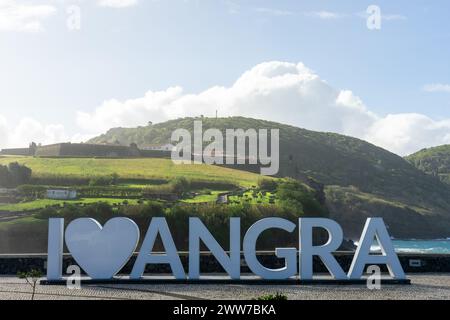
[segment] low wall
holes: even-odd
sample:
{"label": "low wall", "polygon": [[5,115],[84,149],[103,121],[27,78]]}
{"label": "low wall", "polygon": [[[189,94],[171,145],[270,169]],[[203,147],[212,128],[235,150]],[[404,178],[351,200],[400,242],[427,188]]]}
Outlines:
{"label": "low wall", "polygon": [[[398,254],[401,263],[406,273],[444,272],[450,274],[450,255],[416,254]],[[0,275],[14,275],[21,271],[28,271],[34,269],[41,270],[45,275],[46,269],[46,262],[47,258],[45,254],[24,254],[22,255],[0,255]],[[219,273],[224,271],[213,256],[207,252],[202,252],[200,262],[200,268],[203,273]],[[269,268],[279,268],[283,267],[283,260],[276,258],[273,252],[258,252],[258,260],[265,266]],[[344,270],[348,270],[350,266],[353,256],[353,252],[336,252],[335,257]],[[170,265],[147,265],[146,273],[171,273]],[[315,256],[314,265],[314,272],[328,272],[319,259]],[[136,258],[136,253],[119,273],[129,274]],[[64,255],[63,270],[65,271],[69,265],[76,264],[70,255]],[[185,270],[188,271],[188,256],[187,252],[180,252],[180,258]],[[242,256],[241,263],[241,272],[246,273],[250,272]],[[382,266],[382,270],[386,271],[385,266]]]}

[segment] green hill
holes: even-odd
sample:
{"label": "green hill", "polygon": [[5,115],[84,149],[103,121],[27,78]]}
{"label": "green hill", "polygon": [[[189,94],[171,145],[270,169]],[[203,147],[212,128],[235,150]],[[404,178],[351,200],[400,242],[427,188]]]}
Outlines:
{"label": "green hill", "polygon": [[417,168],[425,173],[438,178],[445,183],[450,184],[450,145],[444,145],[435,147],[423,149],[404,158]]}
{"label": "green hill", "polygon": [[[203,130],[210,128],[217,128],[224,132],[226,128],[280,129],[280,167],[279,176],[287,176],[311,182],[312,178],[314,187],[322,189],[333,218],[344,223],[344,228],[347,233],[356,237],[361,230],[363,222],[367,216],[383,216],[390,227],[393,235],[399,237],[433,237],[450,235],[450,187],[437,179],[420,171],[403,158],[362,140],[334,133],[316,132],[269,121],[238,117],[227,118],[203,118]],[[89,141],[93,143],[118,143],[126,145],[136,143],[140,146],[169,143],[171,134],[175,129],[182,128],[192,131],[194,121],[201,118],[184,118],[136,128],[113,128],[106,133]],[[255,171],[255,167],[242,166],[241,169]]]}

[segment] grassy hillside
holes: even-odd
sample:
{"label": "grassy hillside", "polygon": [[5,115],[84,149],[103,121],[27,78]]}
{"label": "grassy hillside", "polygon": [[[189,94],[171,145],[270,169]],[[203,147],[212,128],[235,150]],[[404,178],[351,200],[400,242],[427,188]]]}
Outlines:
{"label": "grassy hillside", "polygon": [[450,145],[444,145],[436,147],[423,149],[413,154],[404,158],[417,168],[425,173],[433,176],[438,178],[445,183],[450,184]]}
{"label": "grassy hillside", "polygon": [[22,157],[0,157],[0,164],[6,164],[16,161],[27,166],[32,169],[34,177],[52,177],[59,176],[79,178],[88,178],[96,176],[106,176],[115,173],[119,175],[121,179],[171,179],[182,176],[186,178],[201,181],[213,181],[228,182],[241,185],[245,187],[256,185],[260,176],[249,172],[200,164],[192,165],[175,164],[169,159],[155,159],[151,158],[131,159],[106,159],[84,158],[44,158]]}
{"label": "grassy hillside", "polygon": [[[294,222],[301,216],[328,216],[328,210],[315,196],[315,191],[302,183],[292,179],[281,179],[277,180],[262,180],[258,187],[246,191],[239,189],[231,191],[230,201],[216,203],[217,197],[221,191],[205,190],[196,190],[196,192],[188,192],[178,201],[169,201],[150,199],[110,198],[89,198],[81,197],[75,200],[52,200],[44,198],[24,198],[22,202],[11,204],[0,204],[0,253],[40,253],[46,251],[47,241],[47,220],[51,217],[63,217],[66,225],[75,219],[82,217],[90,217],[96,219],[102,224],[114,217],[123,216],[132,218],[138,225],[143,235],[152,217],[166,217],[170,226],[176,231],[175,240],[180,250],[187,250],[187,243],[188,217],[200,217],[216,237],[222,241],[228,241],[229,235],[226,226],[230,217],[241,216],[242,231],[247,230],[249,226],[261,218],[274,216],[286,218]],[[262,235],[262,240],[258,241],[261,250],[271,249],[275,244],[291,246],[295,243],[296,233],[286,236],[283,232],[271,231]],[[33,187],[44,187],[40,186],[21,185],[18,189]],[[262,188],[270,186],[274,188],[269,191]]]}
{"label": "grassy hillside", "polygon": [[[353,195],[364,194],[371,198],[385,201],[385,206],[381,207],[368,200],[355,196],[352,201],[346,201],[341,197],[332,197],[328,192],[328,198],[331,209],[339,210],[334,216],[342,216],[343,220],[350,214],[346,212],[356,202],[365,204],[365,215],[380,216],[380,210],[390,211],[392,215],[399,215],[397,203],[408,209],[411,216],[416,214],[441,221],[430,226],[431,230],[425,234],[418,223],[409,225],[407,234],[412,236],[450,235],[450,187],[434,177],[424,173],[399,156],[359,139],[332,133],[316,132],[274,122],[238,117],[227,118],[203,118],[203,130],[216,127],[224,132],[226,128],[280,129],[280,167],[279,176],[288,176],[306,181],[310,177],[321,184],[345,188],[352,187]],[[176,129],[183,128],[192,132],[195,118],[184,118],[137,128],[115,128],[89,142],[98,143],[110,143],[117,142],[127,145],[134,142],[141,146],[158,143],[168,143],[172,132]],[[401,234],[405,233],[401,224],[404,219],[394,223],[391,230],[403,230]],[[241,168],[254,171],[255,167],[249,168]]]}
{"label": "grassy hillside", "polygon": [[34,210],[41,209],[51,206],[67,204],[90,204],[94,203],[103,202],[111,204],[111,205],[123,203],[125,201],[131,205],[137,204],[137,200],[130,199],[110,198],[81,198],[83,199],[69,200],[62,200],[44,199],[40,199],[32,201],[20,203],[10,204],[4,204],[0,203],[0,211],[17,212],[21,212]]}
{"label": "grassy hillside", "polygon": [[410,206],[404,203],[377,196],[372,194],[364,193],[352,187],[327,186],[325,190],[327,199],[326,203],[331,213],[331,217],[337,221],[343,226],[344,232],[348,237],[357,239],[361,233],[361,227],[367,218],[375,216],[383,218],[391,234],[398,238],[414,238],[418,236],[425,238],[432,238],[438,236],[440,231],[444,237],[447,234],[448,226],[438,229],[442,222],[438,216],[433,215],[433,212],[421,207]]}

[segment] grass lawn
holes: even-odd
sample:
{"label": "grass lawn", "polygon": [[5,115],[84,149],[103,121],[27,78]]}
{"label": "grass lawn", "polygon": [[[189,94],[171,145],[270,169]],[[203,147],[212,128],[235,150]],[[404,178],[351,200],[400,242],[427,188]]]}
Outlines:
{"label": "grass lawn", "polygon": [[182,200],[182,202],[189,203],[199,203],[216,202],[217,198],[219,193],[223,193],[225,191],[212,191],[211,194],[200,194],[192,198]]}
{"label": "grass lawn", "polygon": [[128,159],[72,158],[46,158],[24,157],[0,157],[0,164],[4,165],[14,162],[24,164],[32,169],[33,176],[40,177],[65,176],[70,177],[81,177],[105,176],[115,173],[119,175],[121,179],[172,179],[178,177],[184,177],[188,179],[207,181],[218,181],[238,184],[244,187],[248,187],[256,185],[261,176],[257,174],[239,170],[203,164],[176,164],[169,159],[146,158]]}
{"label": "grass lawn", "polygon": [[32,201],[13,204],[0,204],[0,211],[7,211],[14,212],[27,211],[39,209],[44,208],[48,206],[56,205],[66,203],[70,203],[74,204],[78,203],[89,204],[100,202],[106,202],[110,204],[117,204],[121,203],[126,200],[127,200],[130,205],[134,205],[137,204],[137,200],[131,199],[123,199],[101,198],[81,198],[83,199],[69,200],[60,200],[44,199],[40,199]]}

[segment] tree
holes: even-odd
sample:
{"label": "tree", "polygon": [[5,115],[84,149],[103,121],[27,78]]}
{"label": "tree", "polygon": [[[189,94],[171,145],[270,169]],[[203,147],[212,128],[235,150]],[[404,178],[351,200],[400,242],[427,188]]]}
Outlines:
{"label": "tree", "polygon": [[28,183],[31,178],[32,172],[32,170],[24,165],[22,165],[16,162],[15,162],[8,164],[8,169],[10,173],[12,181],[13,186],[17,186],[19,185]]}
{"label": "tree", "polygon": [[26,272],[20,272],[18,273],[18,277],[21,279],[25,279],[28,284],[32,287],[32,293],[31,300],[34,300],[35,293],[36,289],[37,283],[42,276],[42,272],[39,270],[33,269],[33,270]]}
{"label": "tree", "polygon": [[11,178],[10,173],[7,166],[0,165],[0,186],[3,187],[9,187],[11,184]]}
{"label": "tree", "polygon": [[173,192],[179,195],[183,195],[182,194],[190,189],[190,182],[184,177],[178,177],[172,181],[171,184]]}
{"label": "tree", "polygon": [[271,191],[275,191],[278,185],[276,180],[272,179],[264,178],[258,180],[258,185],[261,190]]}
{"label": "tree", "polygon": [[20,165],[18,162],[12,162],[8,166],[4,166],[0,165],[0,186],[5,187],[16,187],[19,185],[27,184],[31,178],[32,170],[24,165]]}

